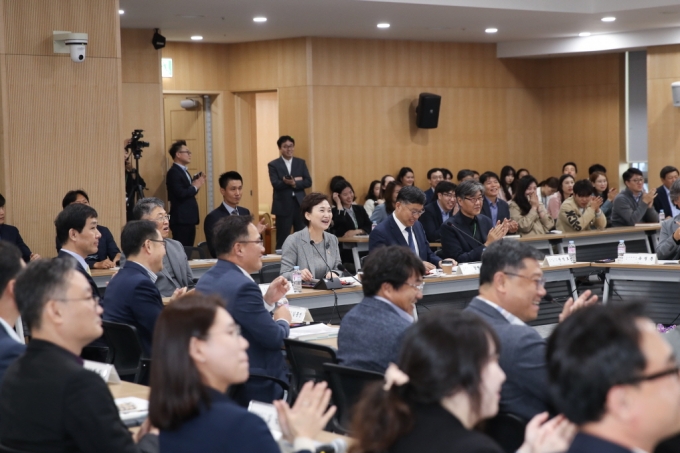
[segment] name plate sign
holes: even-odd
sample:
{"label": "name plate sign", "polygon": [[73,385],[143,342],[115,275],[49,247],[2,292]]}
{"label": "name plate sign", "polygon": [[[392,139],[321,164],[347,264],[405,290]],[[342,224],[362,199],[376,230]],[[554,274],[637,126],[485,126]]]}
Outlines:
{"label": "name plate sign", "polygon": [[114,366],[114,365],[97,362],[86,360],[84,360],[84,368],[94,372],[102,377],[106,383],[115,384],[120,384],[121,380]]}
{"label": "name plate sign", "polygon": [[542,264],[545,267],[549,267],[569,265],[573,264],[568,254],[561,254],[559,255],[547,255],[544,260]]}
{"label": "name plate sign", "polygon": [[472,263],[459,263],[457,267],[456,274],[459,275],[475,275],[480,273],[481,262],[476,262]]}
{"label": "name plate sign", "polygon": [[617,263],[624,264],[638,264],[645,265],[643,264],[652,265],[658,263],[658,259],[656,254],[652,253],[625,253],[622,258],[616,260]]}

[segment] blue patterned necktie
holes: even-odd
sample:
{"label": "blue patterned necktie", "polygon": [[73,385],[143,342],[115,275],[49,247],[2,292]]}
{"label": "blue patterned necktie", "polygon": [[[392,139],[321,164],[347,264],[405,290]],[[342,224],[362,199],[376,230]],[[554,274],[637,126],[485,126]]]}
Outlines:
{"label": "blue patterned necktie", "polygon": [[414,252],[412,253],[417,254],[416,251],[413,235],[411,227],[406,227],[406,231],[408,232],[408,242],[409,248]]}

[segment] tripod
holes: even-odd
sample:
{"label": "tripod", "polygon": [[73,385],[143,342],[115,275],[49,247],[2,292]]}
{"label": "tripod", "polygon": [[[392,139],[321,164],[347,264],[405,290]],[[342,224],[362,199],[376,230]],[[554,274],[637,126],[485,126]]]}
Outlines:
{"label": "tripod", "polygon": [[130,216],[132,209],[138,201],[144,198],[145,183],[139,172],[139,160],[141,157],[141,152],[133,152],[131,153],[135,160],[135,173],[136,177],[133,177],[130,171],[130,176],[133,180],[134,184],[131,188],[126,195],[127,197],[127,206],[128,220],[131,220]]}

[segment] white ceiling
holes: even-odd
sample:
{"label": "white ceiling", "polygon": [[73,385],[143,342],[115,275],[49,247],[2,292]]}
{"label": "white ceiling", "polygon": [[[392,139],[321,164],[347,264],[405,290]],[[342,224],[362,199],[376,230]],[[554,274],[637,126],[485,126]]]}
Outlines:
{"label": "white ceiling", "polygon": [[[254,41],[307,36],[465,42],[491,42],[506,43],[520,41],[540,42],[552,39],[571,39],[583,31],[599,34],[623,33],[670,28],[680,28],[680,0],[120,0],[120,7],[126,11],[121,17],[121,28],[159,28],[169,41],[190,41],[191,35],[202,35],[205,42],[225,43]],[[266,16],[268,21],[262,24],[253,23],[252,18],[259,15]],[[613,15],[618,19],[612,23],[603,23],[600,19],[606,15]],[[376,28],[377,22],[389,22],[392,26],[384,31]],[[486,27],[497,27],[499,32],[492,35],[483,32]]]}

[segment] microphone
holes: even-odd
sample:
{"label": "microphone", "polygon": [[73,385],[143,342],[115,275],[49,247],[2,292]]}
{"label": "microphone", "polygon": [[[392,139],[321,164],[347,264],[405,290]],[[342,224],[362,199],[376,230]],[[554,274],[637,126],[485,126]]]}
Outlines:
{"label": "microphone", "polygon": [[336,267],[342,271],[345,273],[346,273],[357,282],[361,285],[361,281],[359,280],[347,270],[345,266],[341,263]]}
{"label": "microphone", "polygon": [[318,250],[315,246],[315,241],[310,240],[310,244],[312,247],[321,258],[329,272],[331,277],[330,279],[321,278],[314,289],[337,289],[342,287],[340,280],[336,281],[334,279],[332,270],[324,257]]}
{"label": "microphone", "polygon": [[485,247],[486,247],[486,244],[480,241],[474,237],[453,224],[453,222],[448,222],[444,224],[444,225],[452,227],[461,233],[470,238],[479,244]]}

